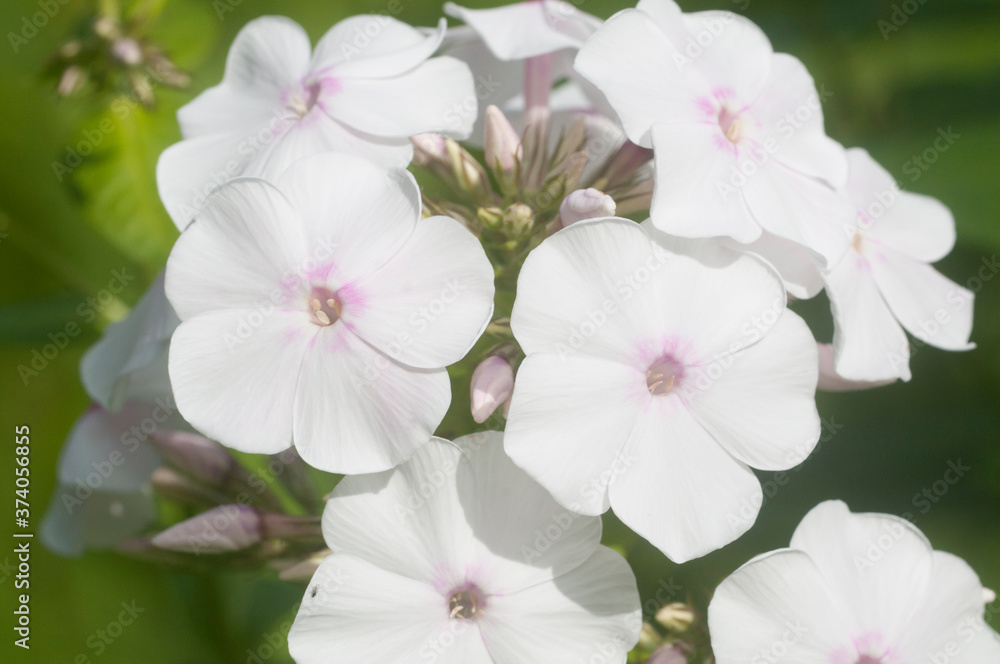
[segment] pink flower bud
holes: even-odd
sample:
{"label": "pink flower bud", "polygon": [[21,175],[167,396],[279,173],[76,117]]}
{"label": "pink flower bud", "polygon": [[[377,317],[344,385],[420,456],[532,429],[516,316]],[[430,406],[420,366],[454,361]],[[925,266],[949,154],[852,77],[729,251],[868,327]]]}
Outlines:
{"label": "pink flower bud", "polygon": [[151,434],[150,440],[158,452],[176,466],[200,481],[215,486],[223,485],[229,477],[236,465],[235,459],[220,445],[197,434],[179,431],[156,431]]}
{"label": "pink flower bud", "polygon": [[216,554],[241,550],[252,546],[262,541],[260,516],[257,510],[244,505],[224,505],[212,509],[180,523],[154,536],[152,542],[156,547],[175,551],[198,554]]}
{"label": "pink flower bud", "polygon": [[648,664],[687,664],[687,657],[683,649],[678,644],[668,644],[659,648],[653,653],[648,661]]}
{"label": "pink flower bud", "polygon": [[594,188],[573,191],[565,198],[560,207],[560,219],[562,226],[566,227],[574,223],[587,219],[614,216],[616,211],[616,203],[610,196]]}
{"label": "pink flower bud", "polygon": [[477,423],[484,423],[495,410],[507,401],[512,394],[514,382],[513,370],[508,362],[499,356],[490,356],[481,362],[474,371],[471,381],[471,409],[473,417]]}
{"label": "pink flower bud", "polygon": [[516,160],[521,158],[523,153],[520,137],[501,110],[493,104],[486,108],[484,146],[487,167],[494,168],[498,163],[502,170],[509,173],[514,171]]}
{"label": "pink flower bud", "polygon": [[553,80],[552,66],[553,62],[553,53],[545,53],[525,60],[524,92],[525,96],[525,126],[529,127],[533,125],[547,125],[550,117],[549,101]]}
{"label": "pink flower bud", "polygon": [[414,147],[414,161],[420,165],[426,165],[432,162],[446,162],[448,159],[448,155],[444,136],[432,133],[424,133],[413,136],[410,140]]}

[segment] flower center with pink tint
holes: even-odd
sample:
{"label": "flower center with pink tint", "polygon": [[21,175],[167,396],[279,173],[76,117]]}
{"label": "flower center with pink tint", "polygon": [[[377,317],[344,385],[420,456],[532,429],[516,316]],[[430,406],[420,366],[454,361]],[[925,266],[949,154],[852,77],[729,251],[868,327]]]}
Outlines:
{"label": "flower center with pink tint", "polygon": [[339,320],[341,312],[341,305],[334,293],[325,287],[313,287],[310,294],[308,302],[313,323],[324,327],[331,326]]}
{"label": "flower center with pink tint", "polygon": [[473,585],[456,591],[452,593],[449,599],[449,617],[453,619],[466,620],[470,620],[478,618],[482,613],[485,606],[485,598],[480,590]]}
{"label": "flower center with pink tint", "polygon": [[743,120],[739,112],[734,112],[724,105],[723,105],[719,112],[718,121],[721,129],[729,141],[734,144],[738,143],[742,136],[742,130]]}
{"label": "flower center with pink tint", "polygon": [[305,117],[315,105],[320,95],[321,89],[321,82],[317,81],[312,83],[299,86],[292,94],[288,100],[288,107],[300,117]]}
{"label": "flower center with pink tint", "polygon": [[646,375],[647,389],[652,396],[659,396],[666,395],[676,387],[683,376],[683,366],[672,357],[668,355],[660,358],[653,362],[647,370]]}
{"label": "flower center with pink tint", "polygon": [[854,664],[884,664],[881,658],[872,657],[872,656],[865,654],[860,657]]}

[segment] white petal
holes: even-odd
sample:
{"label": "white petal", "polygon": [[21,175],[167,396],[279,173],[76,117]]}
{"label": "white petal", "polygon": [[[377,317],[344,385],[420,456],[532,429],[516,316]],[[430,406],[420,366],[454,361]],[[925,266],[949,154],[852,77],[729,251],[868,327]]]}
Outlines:
{"label": "white petal", "polygon": [[714,651],[719,664],[738,664],[754,661],[781,660],[805,664],[828,664],[837,650],[851,641],[851,626],[813,561],[803,552],[785,549],[762,555],[744,565],[719,585],[709,606],[708,617]]}
{"label": "white petal", "polygon": [[564,355],[580,353],[628,359],[634,352],[636,340],[662,333],[649,311],[656,301],[655,287],[640,287],[637,278],[646,284],[673,258],[653,243],[642,228],[628,220],[611,218],[581,222],[564,229],[547,239],[529,254],[520,273],[511,321],[513,332],[526,353],[547,352]]}
{"label": "white petal", "polygon": [[825,180],[831,187],[841,187],[847,180],[848,165],[844,147],[825,135],[822,101],[813,80],[803,64],[795,57],[785,54],[773,54],[771,62],[771,75],[767,86],[753,104],[752,112],[763,128],[761,142],[773,141],[775,159],[801,174]]}
{"label": "white petal", "polygon": [[286,171],[278,182],[278,186],[292,202],[304,225],[307,241],[319,263],[314,271],[334,288],[351,284],[373,274],[391,260],[408,241],[417,226],[421,208],[420,191],[412,176],[403,170],[388,170],[361,158],[345,154],[323,154],[299,160]]}
{"label": "white petal", "polygon": [[415,68],[430,57],[440,45],[445,35],[446,23],[442,17],[436,29],[424,32],[388,16],[367,14],[348,17],[335,25],[318,41],[313,58],[313,71],[329,69],[329,73],[336,78],[383,78],[400,75]]}
{"label": "white petal", "polygon": [[729,11],[703,11],[683,15],[683,21],[686,32],[684,43],[674,43],[678,50],[692,61],[687,65],[697,72],[716,89],[724,89],[743,103],[749,104],[760,95],[771,75],[773,51],[769,40],[762,30],[749,19]]}
{"label": "white petal", "polygon": [[677,389],[689,405],[695,417],[727,451],[743,463],[764,470],[785,470],[802,462],[818,442],[821,428],[815,401],[815,393],[818,376],[818,360],[815,342],[805,322],[793,312],[787,310],[775,325],[765,333],[759,342],[742,351],[691,371]]}
{"label": "white petal", "polygon": [[386,167],[404,168],[412,158],[412,144],[404,138],[386,138],[362,133],[348,127],[328,116],[317,106],[302,119],[293,118],[284,112],[274,115],[244,131],[220,133],[182,141],[167,148],[161,155],[157,164],[157,185],[164,204],[178,228],[185,229],[214,189],[238,175],[262,177],[274,182],[291,165],[300,159],[324,152],[342,152],[363,157]]}
{"label": "white petal", "polygon": [[568,510],[506,455],[503,440],[508,434],[486,432],[458,438],[454,443],[464,451],[455,474],[459,503],[475,538],[472,555],[465,564],[477,570],[492,595],[508,596],[529,587],[551,583],[553,577],[576,572],[597,551],[601,537],[601,519],[595,516],[585,516]]}
{"label": "white petal", "polygon": [[156,176],[158,192],[165,208],[179,230],[186,229],[204,205],[207,198],[217,187],[243,172],[246,167],[246,155],[239,155],[239,147],[246,137],[244,133],[221,133],[184,140],[170,146],[161,153],[156,165]]}
{"label": "white petal", "polygon": [[477,96],[469,67],[457,59],[437,56],[404,74],[387,79],[344,79],[339,81],[339,89],[324,104],[325,110],[332,117],[357,130],[384,137],[407,137],[426,132],[440,133],[457,138],[464,138],[470,135],[477,113]]}
{"label": "white petal", "polygon": [[[298,664],[328,664],[332,657],[342,664],[380,662],[416,663],[427,638],[447,624],[447,605],[431,586],[380,568],[365,560],[344,553],[335,553],[324,560],[310,582],[288,637],[289,652]],[[488,660],[471,660],[487,664]]]}
{"label": "white petal", "polygon": [[936,262],[949,253],[954,245],[956,237],[954,219],[949,209],[936,199],[927,196],[901,191],[891,175],[874,160],[863,148],[848,149],[850,175],[845,191],[859,211],[859,222],[867,235],[907,256],[923,262]]}
{"label": "white petal", "polygon": [[276,183],[282,174],[299,160],[313,155],[325,153],[343,153],[361,157],[387,168],[405,168],[412,158],[412,144],[404,138],[388,138],[364,133],[351,128],[330,117],[317,105],[302,119],[279,126],[282,132],[246,165],[245,174],[262,177]]}
{"label": "white petal", "polygon": [[913,260],[887,247],[878,252],[879,256],[869,261],[874,279],[893,314],[908,331],[922,341],[936,347],[956,351],[973,349],[976,345],[969,342],[973,320],[974,293],[943,276],[929,265]]}
{"label": "white petal", "polygon": [[[86,352],[81,361],[80,370],[82,382],[89,395],[109,410],[117,410],[147,384],[146,380],[166,371],[166,351],[170,336],[180,321],[166,298],[163,285],[164,279],[161,273],[126,318],[110,326],[99,341]],[[164,393],[169,395],[169,385],[153,379],[165,387]]]}
{"label": "white petal", "polygon": [[[647,316],[653,316],[658,309],[658,332],[676,335],[678,349],[687,363],[704,364],[720,355],[732,353],[757,343],[765,332],[779,321],[786,307],[786,296],[782,282],[772,267],[756,257],[731,250],[724,243],[714,240],[675,238],[656,230],[648,220],[642,225],[657,243],[674,254],[655,274],[655,309],[647,304]],[[647,356],[645,366],[657,358]],[[686,288],[676,288],[682,282]]]}
{"label": "white petal", "polygon": [[801,244],[822,256],[827,265],[834,265],[847,253],[856,225],[856,211],[848,201],[820,181],[797,172],[771,158],[761,165],[758,171],[748,177],[742,189],[746,202],[754,217],[765,230]]}
{"label": "white petal", "polygon": [[611,549],[602,546],[582,565],[558,577],[551,583],[539,584],[516,593],[491,598],[480,621],[483,637],[496,664],[519,664],[525,662],[587,662],[594,661],[623,663],[628,652],[637,643],[641,626],[641,610],[633,573],[624,559]]}
{"label": "white petal", "polygon": [[[696,101],[700,97],[710,96],[708,84],[699,78],[684,74],[683,57],[649,15],[642,11],[626,10],[610,18],[581,49],[575,61],[575,69],[603,92],[619,116],[630,139],[643,147],[651,147],[650,130],[654,123],[688,124],[700,121],[702,113]],[[651,86],[651,71],[656,73]]]}
{"label": "white petal", "polygon": [[676,44],[683,44],[689,35],[685,24],[684,15],[680,8],[674,0],[640,0],[637,4],[636,9],[643,11],[651,17],[659,29]]}
{"label": "white petal", "polygon": [[974,664],[1000,661],[1000,638],[993,627],[985,623],[982,596],[982,585],[977,575],[966,562],[951,554],[935,551],[932,560],[930,591],[907,627],[902,642],[901,655],[912,661],[939,661],[944,657],[957,664]]}
{"label": "white petal", "polygon": [[750,469],[730,456],[695,419],[676,395],[651,398],[629,437],[624,453],[634,460],[610,487],[611,505],[617,516],[628,526],[662,551],[674,562],[682,563],[709,553],[735,540],[753,525],[763,499],[760,484]]}
{"label": "white petal", "polygon": [[342,321],[320,332],[304,360],[295,392],[294,419],[294,442],[303,459],[316,468],[343,474],[378,472],[393,467],[410,457],[417,448],[425,443],[442,420],[450,402],[450,385],[446,370],[420,370],[401,365],[369,346],[347,329]]}
{"label": "white petal", "polygon": [[905,519],[883,514],[852,514],[844,503],[839,501],[825,501],[811,510],[796,529],[790,546],[805,552],[812,558],[831,591],[851,617],[857,634],[879,633],[886,644],[898,644],[922,600],[928,592],[939,593],[931,586],[932,552],[929,541]]}
{"label": "white petal", "polygon": [[395,359],[411,366],[427,368],[443,367],[460,360],[476,342],[488,323],[493,310],[494,271],[477,238],[457,221],[446,217],[430,217],[420,221],[402,249],[386,264],[373,274],[355,285],[358,301],[344,305],[343,318],[344,324],[366,341]]}
{"label": "white petal", "polygon": [[880,294],[868,261],[852,248],[840,264],[825,274],[826,288],[830,300],[835,324],[834,343],[835,366],[837,374],[849,380],[874,381],[900,378],[910,380],[909,359],[909,341]]}
{"label": "white petal", "polygon": [[223,83],[207,91],[179,111],[178,116],[183,135],[188,138],[217,133],[245,131],[268,117],[279,103],[283,92],[290,86],[297,83],[307,73],[310,54],[310,41],[304,30],[291,19],[275,16],[265,16],[252,21],[242,28],[229,51]]}
{"label": "white petal", "polygon": [[644,375],[633,368],[612,361],[580,355],[566,358],[546,353],[536,353],[528,356],[519,366],[506,427],[505,448],[512,459],[545,487],[564,505],[584,514],[601,514],[609,508],[608,487],[632,461],[621,455],[623,446],[641,408],[649,396]]}
{"label": "white petal", "polygon": [[305,312],[286,312],[273,308],[267,316],[257,309],[232,309],[201,314],[182,323],[172,337],[169,359],[170,377],[179,411],[197,429],[212,439],[241,451],[255,453],[275,453],[288,448],[292,440],[292,404],[301,365],[311,339],[315,334]]}
{"label": "white petal", "polygon": [[243,180],[219,189],[209,200],[195,222],[176,242],[167,263],[165,286],[167,296],[182,321],[206,312],[222,309],[259,309],[285,303],[291,295],[281,288],[287,277],[299,273],[308,254],[298,214],[278,189],[261,180]]}
{"label": "white petal", "polygon": [[686,125],[674,124],[655,124],[652,129],[652,141],[655,152],[655,184],[651,213],[654,224],[663,231],[679,236],[697,238],[721,236],[731,237],[741,243],[750,243],[760,238],[761,230],[746,205],[738,187],[738,160],[735,149],[722,132],[718,124],[699,123]]}
{"label": "white petal", "polygon": [[879,381],[854,381],[846,379],[836,373],[834,362],[834,348],[832,344],[823,344],[818,345],[819,359],[819,378],[817,388],[820,391],[840,392],[845,391],[856,391],[875,388],[891,384],[896,382],[896,378]]}
{"label": "white petal", "polygon": [[178,428],[184,425],[168,401],[158,404],[146,404],[132,401],[127,403],[115,414],[93,405],[75,423],[59,455],[58,468],[59,483],[71,488],[69,493],[78,499],[75,493],[79,488],[125,493],[137,491],[148,482],[154,470],[160,463],[159,456],[132,431],[136,426],[144,430],[151,427]]}
{"label": "white petal", "polygon": [[157,520],[157,502],[148,485],[135,491],[123,492],[96,490],[80,502],[77,486],[60,485],[57,489],[43,520],[39,534],[45,546],[60,555],[70,557],[80,556],[86,550],[108,549],[138,535]]}
{"label": "white petal", "polygon": [[447,1],[444,6],[444,12],[448,15],[461,20],[476,30],[495,57],[505,61],[526,59],[564,49],[579,48],[595,29],[594,18],[580,12],[570,3],[551,2],[522,2],[505,6],[486,9],[469,9]]}
{"label": "white petal", "polygon": [[456,585],[465,582],[466,565],[474,549],[474,537],[459,498],[455,479],[462,457],[461,447],[444,440],[432,437],[404,463],[392,470],[371,474],[348,476],[339,483],[332,493],[323,514],[323,531],[325,540],[332,550],[356,556],[392,573],[433,585],[444,598]]}
{"label": "white petal", "polygon": [[798,243],[764,232],[758,240],[747,245],[740,246],[733,242],[726,244],[731,248],[757,255],[769,262],[780,275],[789,294],[798,299],[810,299],[819,293],[824,287],[823,277],[820,267],[824,262],[819,255]]}

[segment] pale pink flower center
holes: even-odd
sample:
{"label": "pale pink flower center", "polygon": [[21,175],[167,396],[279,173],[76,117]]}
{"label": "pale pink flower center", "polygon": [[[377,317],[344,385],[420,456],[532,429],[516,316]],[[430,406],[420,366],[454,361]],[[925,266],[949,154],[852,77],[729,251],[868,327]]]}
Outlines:
{"label": "pale pink flower center", "polygon": [[672,357],[668,355],[656,360],[650,365],[646,373],[647,387],[651,395],[657,396],[666,395],[677,386],[683,375],[683,366]]}
{"label": "pale pink flower center", "polygon": [[308,302],[313,324],[314,323],[321,326],[330,326],[337,322],[340,317],[341,311],[341,305],[335,294],[325,287],[318,286],[312,288]]}
{"label": "pale pink flower center", "polygon": [[480,590],[474,586],[469,586],[452,593],[449,599],[449,617],[453,619],[466,620],[470,620],[478,618],[482,613],[486,603],[485,598]]}
{"label": "pale pink flower center", "polygon": [[727,106],[723,105],[719,112],[718,119],[720,127],[728,140],[734,144],[738,143],[742,135],[742,130],[743,120],[739,112],[732,111]]}
{"label": "pale pink flower center", "polygon": [[300,117],[305,117],[315,105],[320,95],[321,89],[321,83],[317,81],[309,84],[303,84],[293,91],[288,100],[288,107]]}

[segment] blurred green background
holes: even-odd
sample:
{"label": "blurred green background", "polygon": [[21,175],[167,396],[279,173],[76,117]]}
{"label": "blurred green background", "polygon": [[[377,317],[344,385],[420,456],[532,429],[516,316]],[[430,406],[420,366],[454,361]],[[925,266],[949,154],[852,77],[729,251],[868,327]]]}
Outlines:
{"label": "blurred green background", "polygon": [[[827,425],[822,448],[779,486],[768,473],[761,475],[770,494],[755,528],[735,544],[688,565],[676,566],[608,518],[607,538],[627,549],[648,608],[655,608],[657,589],[672,587],[676,598],[703,605],[715,584],[752,555],[785,545],[799,519],[820,500],[842,497],[854,510],[910,513],[936,546],[967,559],[989,587],[1000,588],[1000,278],[977,283],[977,272],[1000,252],[1000,3],[983,0],[878,1],[873,0],[686,0],[684,10],[719,8],[742,12],[765,28],[776,48],[801,57],[830,96],[825,105],[828,132],[847,146],[865,146],[907,189],[936,196],[952,208],[958,221],[958,247],[939,267],[949,277],[977,291],[975,351],[958,355],[922,347],[912,359],[913,382],[870,392],[819,396],[820,410]],[[163,266],[176,232],[157,199],[153,172],[159,152],[179,138],[175,110],[221,77],[227,49],[239,28],[258,15],[282,12],[303,24],[314,40],[339,19],[352,14],[385,10],[386,0],[167,0],[149,35],[193,78],[185,91],[157,88],[155,109],[136,108],[122,119],[111,112],[115,92],[89,92],[63,100],[56,94],[56,79],[40,75],[51,53],[85,27],[98,2],[50,0],[59,12],[15,51],[8,33],[21,33],[24,17],[39,11],[39,2],[4,0],[0,10],[0,248],[0,413],[3,422],[2,487],[12,487],[14,425],[29,424],[32,430],[32,518],[36,529],[54,484],[56,456],[72,423],[88,404],[78,378],[78,360],[108,322],[121,316]],[[0,575],[5,661],[195,664],[288,661],[282,625],[292,617],[303,586],[278,582],[271,573],[194,574],[173,572],[106,553],[66,561],[43,551],[36,540],[31,580],[33,629],[30,654],[12,646],[13,580],[4,565],[14,558],[12,544],[0,547]],[[15,368],[72,320],[84,326],[80,335],[26,385]],[[90,325],[81,320],[76,308],[108,283],[113,269],[137,274],[135,282]],[[98,635],[131,602],[145,611],[118,638],[98,649]],[[440,14],[439,3],[405,0],[399,18],[415,25],[432,25]],[[826,303],[822,298],[797,305],[823,341],[832,335]],[[52,167],[95,131],[102,137],[95,151],[67,174]],[[970,469],[935,502],[914,502],[924,489],[940,488],[950,460]],[[932,147],[940,129],[959,136],[925,171],[911,161]],[[584,0],[579,7],[604,18],[629,5],[616,0]],[[13,529],[13,497],[0,498],[0,538]],[[98,128],[107,117],[113,125],[109,133]]]}

